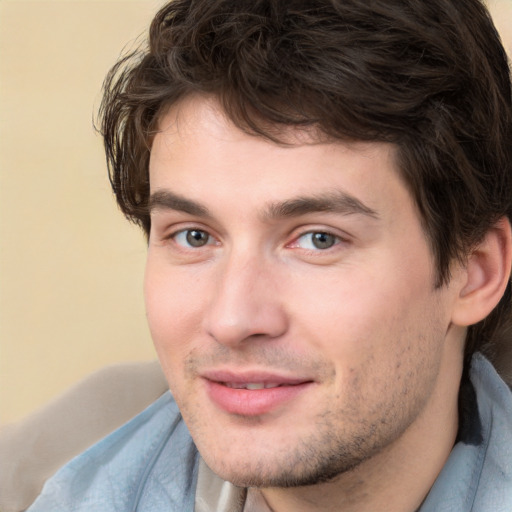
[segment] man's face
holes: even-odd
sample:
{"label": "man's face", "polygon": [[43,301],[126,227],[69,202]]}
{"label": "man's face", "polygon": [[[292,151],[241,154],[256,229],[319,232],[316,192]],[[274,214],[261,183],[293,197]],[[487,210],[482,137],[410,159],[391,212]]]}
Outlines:
{"label": "man's face", "polygon": [[215,101],[196,97],[182,102],[163,117],[152,147],[150,170],[152,220],[145,285],[148,320],[157,351],[173,393],[196,444],[207,464],[220,476],[239,485],[268,486],[303,485],[323,481],[349,469],[407,438],[407,432],[426,419],[447,376],[447,361],[455,359],[446,344],[455,292],[449,287],[434,289],[435,269],[415,206],[397,171],[392,146],[378,143],[314,143],[310,133],[291,130],[285,135],[292,144],[283,147],[240,131],[225,118]]}

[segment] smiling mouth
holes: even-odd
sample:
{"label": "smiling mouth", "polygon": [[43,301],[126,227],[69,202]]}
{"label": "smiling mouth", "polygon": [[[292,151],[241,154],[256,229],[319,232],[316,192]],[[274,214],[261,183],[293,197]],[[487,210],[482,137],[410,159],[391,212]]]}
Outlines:
{"label": "smiling mouth", "polygon": [[225,380],[207,380],[207,391],[210,398],[219,408],[228,413],[240,416],[259,416],[270,412],[292,402],[305,392],[314,382],[310,380],[306,381],[290,381],[280,382],[270,381],[236,382]]}

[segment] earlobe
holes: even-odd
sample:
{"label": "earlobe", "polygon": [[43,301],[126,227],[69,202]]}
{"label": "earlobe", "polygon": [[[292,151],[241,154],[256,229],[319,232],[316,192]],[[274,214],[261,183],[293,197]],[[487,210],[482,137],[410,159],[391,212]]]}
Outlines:
{"label": "earlobe", "polygon": [[465,281],[459,292],[453,313],[452,320],[455,325],[468,326],[483,320],[494,308],[502,297],[510,277],[512,257],[512,241],[511,226],[509,220],[503,217],[489,230],[482,241],[472,252],[468,258],[464,271]]}

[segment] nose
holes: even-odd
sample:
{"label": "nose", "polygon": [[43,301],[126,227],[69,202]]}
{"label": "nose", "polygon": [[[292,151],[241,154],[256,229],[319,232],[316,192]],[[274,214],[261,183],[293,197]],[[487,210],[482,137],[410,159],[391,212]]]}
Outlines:
{"label": "nose", "polygon": [[279,285],[271,264],[266,264],[263,258],[244,255],[232,255],[229,260],[222,263],[217,270],[211,301],[205,317],[206,327],[208,334],[221,344],[234,347],[245,341],[257,338],[264,339],[274,339],[285,333],[288,327],[288,320],[282,301]]}

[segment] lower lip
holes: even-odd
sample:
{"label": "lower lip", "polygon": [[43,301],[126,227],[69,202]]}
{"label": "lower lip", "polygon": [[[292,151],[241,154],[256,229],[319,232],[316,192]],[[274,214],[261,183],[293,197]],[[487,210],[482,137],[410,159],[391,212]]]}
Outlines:
{"label": "lower lip", "polygon": [[214,381],[207,380],[207,391],[212,401],[223,410],[231,414],[246,416],[256,416],[265,414],[274,410],[295,398],[306,390],[313,383],[307,382],[300,384],[253,390],[231,388]]}

